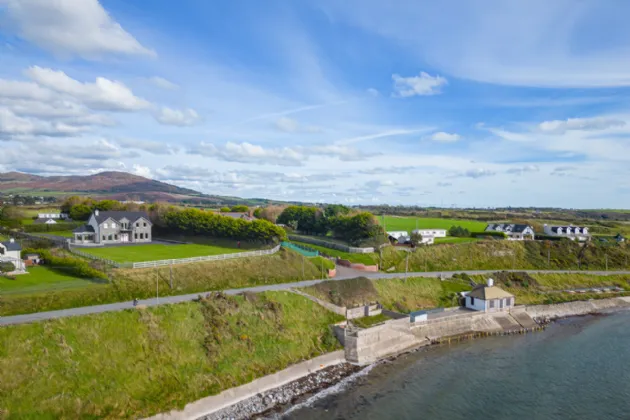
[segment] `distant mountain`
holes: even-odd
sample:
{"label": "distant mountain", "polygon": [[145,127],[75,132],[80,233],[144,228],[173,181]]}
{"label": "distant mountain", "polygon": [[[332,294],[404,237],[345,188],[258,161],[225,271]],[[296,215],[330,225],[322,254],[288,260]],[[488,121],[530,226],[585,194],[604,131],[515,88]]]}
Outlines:
{"label": "distant mountain", "polygon": [[39,192],[49,192],[87,195],[104,198],[120,199],[149,200],[153,201],[158,200],[178,201],[194,197],[211,197],[194,190],[179,187],[158,181],[123,172],[110,171],[86,176],[41,176],[16,172],[0,173],[0,192],[8,193],[35,194]]}

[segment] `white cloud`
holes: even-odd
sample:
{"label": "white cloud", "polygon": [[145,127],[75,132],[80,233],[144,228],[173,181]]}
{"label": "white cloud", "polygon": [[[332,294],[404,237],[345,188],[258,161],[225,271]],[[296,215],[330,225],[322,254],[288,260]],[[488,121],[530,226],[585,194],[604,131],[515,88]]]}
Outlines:
{"label": "white cloud", "polygon": [[623,121],[618,119],[601,117],[596,117],[594,118],[570,118],[566,120],[560,120],[546,121],[539,124],[538,129],[544,133],[557,134],[563,134],[569,131],[590,131],[605,130],[611,128],[621,127],[627,124]]}
{"label": "white cloud", "polygon": [[293,149],[286,147],[285,148],[267,149],[261,146],[252,144],[247,142],[239,143],[228,142],[223,146],[215,146],[214,144],[202,142],[199,147],[189,150],[189,153],[212,157],[231,162],[249,163],[253,164],[264,165],[297,166],[301,166],[305,157]]}
{"label": "white cloud", "polygon": [[155,52],[142,46],[133,36],[124,30],[120,24],[113,20],[107,12],[97,0],[5,0],[7,9],[6,16],[16,31],[18,36],[44,49],[60,55],[76,55],[90,59],[99,57],[105,54],[116,54],[156,56]]}
{"label": "white cloud", "polygon": [[461,139],[461,135],[454,133],[441,132],[437,132],[432,135],[431,135],[430,139],[437,142],[445,142],[443,143],[455,142]]}
{"label": "white cloud", "polygon": [[361,150],[347,146],[337,145],[326,145],[322,146],[313,146],[301,148],[303,154],[307,155],[311,155],[313,154],[338,158],[343,161],[359,161],[364,160],[369,157],[379,155],[375,153],[367,153]]}
{"label": "white cloud", "polygon": [[378,90],[373,88],[370,88],[366,90],[367,94],[373,97],[377,97],[381,95],[380,94]]}
{"label": "white cloud", "polygon": [[509,174],[514,174],[521,175],[525,173],[537,172],[541,171],[538,165],[526,165],[526,166],[511,168],[507,169],[505,172]]}
{"label": "white cloud", "polygon": [[199,121],[199,117],[198,113],[194,110],[189,108],[188,109],[180,110],[173,109],[166,107],[162,107],[160,111],[156,116],[156,120],[162,124],[167,125],[184,126],[188,126],[193,125]]}
{"label": "white cloud", "polygon": [[298,128],[298,122],[295,120],[288,117],[284,117],[279,118],[275,123],[276,128],[280,130],[280,131],[289,132],[295,132]]}
{"label": "white cloud", "polygon": [[141,176],[147,178],[153,178],[153,174],[151,169],[148,167],[137,164],[133,164],[131,173],[135,175]]}
{"label": "white cloud", "polygon": [[496,172],[492,170],[481,168],[474,168],[476,169],[471,169],[464,172],[463,176],[472,178],[476,179],[479,178],[492,176],[496,175]]}
{"label": "white cloud", "polygon": [[145,140],[130,138],[119,138],[114,141],[121,147],[127,149],[132,149],[139,150],[158,155],[170,155],[176,153],[177,149],[168,144],[163,143],[155,141]]}
{"label": "white cloud", "polygon": [[154,76],[154,77],[149,78],[149,81],[156,86],[167,90],[174,90],[179,89],[178,85],[164,78],[158,76]]}
{"label": "white cloud", "polygon": [[441,94],[441,87],[448,84],[448,80],[440,76],[432,76],[425,72],[421,72],[419,76],[403,77],[397,74],[393,74],[392,78],[394,82],[394,91],[393,96],[400,97],[410,97],[418,95],[423,96]]}
{"label": "white cloud", "polygon": [[452,183],[446,182],[438,182],[436,185],[439,187],[447,187],[452,186]]}
{"label": "white cloud", "polygon": [[42,87],[47,88],[56,92],[69,95],[79,100],[92,109],[119,111],[129,111],[147,108],[150,106],[149,102],[141,98],[136,97],[131,90],[122,83],[117,81],[113,81],[102,77],[97,77],[95,83],[83,83],[71,78],[63,72],[37,66],[33,66],[26,70],[25,74]]}
{"label": "white cloud", "polygon": [[86,131],[85,127],[72,125],[62,122],[50,122],[16,116],[11,110],[4,108],[0,108],[0,139],[15,139],[21,136],[74,136]]}

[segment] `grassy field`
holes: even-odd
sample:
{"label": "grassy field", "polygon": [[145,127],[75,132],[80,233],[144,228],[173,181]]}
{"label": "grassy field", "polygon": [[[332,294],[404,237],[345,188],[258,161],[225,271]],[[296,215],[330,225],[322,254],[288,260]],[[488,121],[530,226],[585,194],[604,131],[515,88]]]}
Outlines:
{"label": "grassy field", "polygon": [[383,279],[379,280],[371,280],[364,277],[345,281],[328,281],[301,289],[307,293],[334,304],[341,306],[353,307],[366,303],[379,301],[386,309],[406,313],[416,310],[433,308],[443,306],[453,306],[457,304],[453,299],[453,294],[458,291],[471,290],[470,285],[463,281],[443,281],[433,278]]}
{"label": "grassy field", "polygon": [[[406,231],[410,233],[413,230],[417,228],[422,229],[429,229],[433,228],[438,229],[448,229],[453,226],[460,226],[467,229],[472,232],[479,232],[485,230],[487,223],[471,220],[448,219],[436,218],[431,218],[388,216],[384,216],[384,223],[387,231]],[[378,220],[382,225],[383,221],[383,217],[377,217]]]}
{"label": "grassy field", "polygon": [[278,371],[290,365],[341,348],[328,326],[343,319],[306,299],[291,293],[271,292],[265,294],[231,297],[218,296],[198,302],[69,318],[37,323],[3,327],[0,331],[0,412],[6,418],[58,419],[101,418],[140,418],[182,407],[187,403],[251,381],[256,378]]}
{"label": "grassy field", "polygon": [[220,246],[200,244],[161,244],[129,245],[99,248],[85,248],[80,250],[82,251],[103,258],[119,262],[139,262],[159,260],[184,258],[244,252],[248,251],[247,249],[237,248],[235,241],[233,247]]}
{"label": "grassy field", "polygon": [[357,326],[363,328],[368,328],[374,325],[379,324],[386,321],[392,319],[382,313],[377,315],[369,316],[353,319],[351,322]]}
{"label": "grassy field", "polygon": [[58,290],[81,289],[88,287],[102,287],[102,284],[92,281],[65,274],[61,272],[53,270],[45,266],[36,266],[27,268],[28,274],[17,275],[13,280],[5,277],[0,277],[0,294],[5,295],[10,294],[14,295],[19,294],[27,294]]}
{"label": "grassy field", "polygon": [[130,301],[136,298],[155,298],[157,279],[160,296],[175,295],[280,283],[302,280],[320,279],[322,275],[320,267],[313,264],[309,259],[287,250],[281,250],[273,255],[221,261],[213,261],[178,265],[161,267],[157,269],[113,269],[108,271],[111,283],[97,287],[58,291],[37,292],[15,295],[3,295],[0,307],[0,316],[46,311],[116,302]]}
{"label": "grassy field", "polygon": [[373,254],[361,254],[351,253],[340,251],[333,249],[311,244],[305,242],[291,241],[296,244],[304,246],[320,251],[320,252],[332,257],[336,257],[347,260],[353,263],[359,263],[367,265],[373,265],[378,264],[378,258]]}

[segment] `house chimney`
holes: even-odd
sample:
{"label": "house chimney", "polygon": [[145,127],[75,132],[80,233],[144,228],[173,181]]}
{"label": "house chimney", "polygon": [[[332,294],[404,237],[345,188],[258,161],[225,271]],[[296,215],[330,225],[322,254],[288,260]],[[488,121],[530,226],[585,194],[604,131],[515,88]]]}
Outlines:
{"label": "house chimney", "polygon": [[94,215],[97,216],[99,215],[99,210],[97,209],[94,211]]}
{"label": "house chimney", "polygon": [[493,279],[491,278],[490,277],[487,281],[487,285],[488,287],[492,287],[494,283]]}

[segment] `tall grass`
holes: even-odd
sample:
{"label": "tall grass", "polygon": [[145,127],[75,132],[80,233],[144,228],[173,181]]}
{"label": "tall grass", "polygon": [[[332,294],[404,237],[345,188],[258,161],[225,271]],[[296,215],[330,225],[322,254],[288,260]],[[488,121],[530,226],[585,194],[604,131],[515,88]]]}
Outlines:
{"label": "tall grass", "polygon": [[290,293],[277,292],[256,295],[252,298],[230,297],[207,301],[62,319],[32,324],[5,327],[0,330],[0,411],[6,418],[58,419],[99,418],[140,418],[181,407],[187,403],[251,381],[255,378],[283,369],[289,365],[340,348],[328,326],[341,319],[306,299]]}

